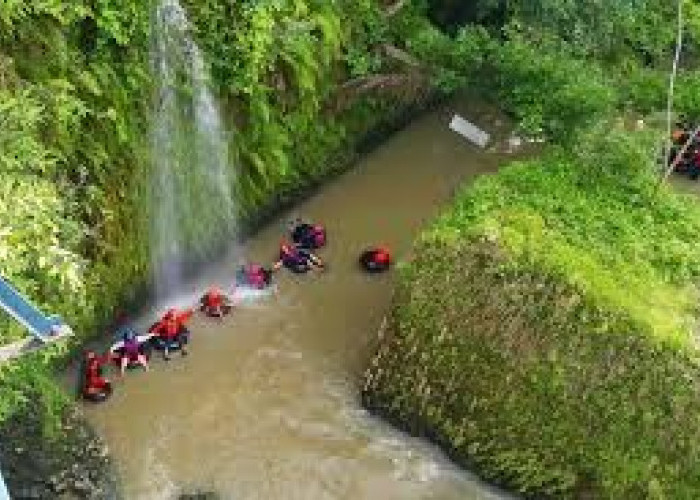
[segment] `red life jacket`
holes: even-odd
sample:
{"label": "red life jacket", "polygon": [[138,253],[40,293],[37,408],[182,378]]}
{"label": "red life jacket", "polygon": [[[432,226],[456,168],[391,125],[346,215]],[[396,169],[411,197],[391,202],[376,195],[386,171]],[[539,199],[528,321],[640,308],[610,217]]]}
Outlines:
{"label": "red life jacket", "polygon": [[220,307],[223,305],[223,301],[222,297],[220,293],[214,291],[210,291],[205,297],[205,303],[206,307],[212,309]]}
{"label": "red life jacket", "polygon": [[176,316],[176,320],[179,324],[179,325],[184,327],[186,321],[191,317],[193,313],[193,309],[189,309],[177,315]]}
{"label": "red life jacket", "polygon": [[161,321],[156,329],[160,336],[166,339],[174,339],[184,326],[185,322],[190,318],[193,313],[193,310],[188,310],[178,314],[173,311],[167,314]]}
{"label": "red life jacket", "polygon": [[107,381],[102,377],[102,366],[105,360],[101,357],[95,357],[86,361],[85,376],[84,387],[86,390],[93,389],[102,389],[107,385]]}
{"label": "red life jacket", "polygon": [[88,380],[97,377],[101,377],[101,368],[102,366],[100,358],[92,358],[87,363],[87,368],[86,372]]}
{"label": "red life jacket", "polygon": [[157,326],[154,333],[165,339],[173,339],[177,334],[180,328],[180,324],[175,316],[170,316],[162,319]]}

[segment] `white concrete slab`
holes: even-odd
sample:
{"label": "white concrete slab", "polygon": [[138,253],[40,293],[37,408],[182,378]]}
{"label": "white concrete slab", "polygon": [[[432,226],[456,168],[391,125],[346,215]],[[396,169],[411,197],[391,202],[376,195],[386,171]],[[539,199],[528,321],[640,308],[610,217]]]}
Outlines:
{"label": "white concrete slab", "polygon": [[449,125],[450,129],[458,133],[473,143],[482,148],[488,144],[490,138],[489,134],[463,118],[460,116],[455,114],[452,119]]}

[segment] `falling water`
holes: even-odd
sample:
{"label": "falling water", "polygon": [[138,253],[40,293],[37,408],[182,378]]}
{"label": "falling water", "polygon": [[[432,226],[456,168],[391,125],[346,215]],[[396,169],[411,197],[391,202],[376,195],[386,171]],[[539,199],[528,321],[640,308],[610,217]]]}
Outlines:
{"label": "falling water", "polygon": [[235,213],[231,192],[232,172],[228,162],[227,140],[215,99],[211,91],[205,63],[200,50],[191,38],[191,29],[184,10],[177,0],[159,0],[154,13],[152,31],[152,66],[157,79],[152,142],[153,171],[151,178],[151,249],[156,299],[160,301],[176,292],[182,283],[186,257],[204,255],[215,243],[233,232]]}

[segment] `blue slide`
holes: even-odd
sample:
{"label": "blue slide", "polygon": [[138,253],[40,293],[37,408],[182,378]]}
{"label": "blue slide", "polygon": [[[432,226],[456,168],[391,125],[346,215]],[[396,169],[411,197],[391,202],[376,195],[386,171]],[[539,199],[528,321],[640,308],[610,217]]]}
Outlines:
{"label": "blue slide", "polygon": [[0,277],[0,306],[25,327],[39,340],[46,342],[53,340],[62,335],[70,332],[70,330],[58,316],[46,316],[39,310],[2,277]]}
{"label": "blue slide", "polygon": [[3,479],[1,473],[0,474],[0,500],[11,500],[9,494],[9,493]]}
{"label": "blue slide", "polygon": [[[32,304],[2,277],[0,277],[0,307],[6,311],[14,318],[31,332],[34,337],[43,343],[49,342],[67,334],[71,333],[70,328],[59,318],[55,316],[47,317]],[[10,496],[0,471],[0,500],[10,500]]]}

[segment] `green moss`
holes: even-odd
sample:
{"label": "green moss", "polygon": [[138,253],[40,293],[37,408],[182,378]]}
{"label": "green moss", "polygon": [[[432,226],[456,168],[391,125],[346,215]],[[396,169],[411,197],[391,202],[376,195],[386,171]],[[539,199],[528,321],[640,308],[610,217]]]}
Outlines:
{"label": "green moss", "polygon": [[402,268],[389,335],[383,340],[366,376],[364,403],[414,432],[434,437],[459,461],[480,471],[484,476],[535,497],[584,498],[691,498],[700,486],[697,474],[700,430],[700,367],[695,334],[697,294],[694,285],[700,272],[700,257],[692,250],[700,235],[700,208],[695,201],[655,187],[642,138],[602,127],[579,138],[579,151],[552,150],[539,160],[516,164],[462,192],[451,209],[426,231],[415,248],[415,260]]}
{"label": "green moss", "polygon": [[693,277],[700,275],[700,255],[693,251],[700,228],[700,216],[696,200],[664,191],[657,193],[647,142],[640,137],[609,129],[604,125],[579,137],[579,150],[568,156],[564,149],[555,149],[542,159],[518,164],[510,167],[496,177],[482,179],[457,201],[456,208],[435,224],[434,232],[450,232],[456,234],[487,234],[501,242],[518,260],[548,269],[594,298],[626,312],[664,339],[688,340],[689,324],[695,312],[696,295],[692,289]]}

